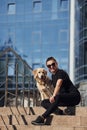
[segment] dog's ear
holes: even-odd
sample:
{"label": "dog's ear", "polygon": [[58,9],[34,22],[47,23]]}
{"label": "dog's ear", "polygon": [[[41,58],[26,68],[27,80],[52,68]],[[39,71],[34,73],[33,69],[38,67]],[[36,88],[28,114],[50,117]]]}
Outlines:
{"label": "dog's ear", "polygon": [[32,75],[33,73],[35,80],[37,76],[37,69],[36,69],[32,71]]}
{"label": "dog's ear", "polygon": [[45,75],[47,75],[47,71],[45,70],[44,69]]}

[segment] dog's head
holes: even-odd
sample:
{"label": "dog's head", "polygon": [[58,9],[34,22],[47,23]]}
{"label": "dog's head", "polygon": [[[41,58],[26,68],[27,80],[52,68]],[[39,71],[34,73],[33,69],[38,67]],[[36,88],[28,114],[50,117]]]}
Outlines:
{"label": "dog's head", "polygon": [[38,68],[34,70],[32,71],[34,72],[32,72],[34,76],[34,77],[37,81],[37,79],[44,81],[46,79],[47,75],[47,71],[43,68]]}

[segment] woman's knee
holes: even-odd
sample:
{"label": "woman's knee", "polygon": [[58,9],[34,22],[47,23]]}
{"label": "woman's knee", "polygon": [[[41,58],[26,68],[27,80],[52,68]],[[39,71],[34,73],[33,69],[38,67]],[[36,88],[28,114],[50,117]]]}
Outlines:
{"label": "woman's knee", "polygon": [[45,108],[46,110],[50,105],[50,103],[48,99],[46,99],[41,102],[41,106]]}

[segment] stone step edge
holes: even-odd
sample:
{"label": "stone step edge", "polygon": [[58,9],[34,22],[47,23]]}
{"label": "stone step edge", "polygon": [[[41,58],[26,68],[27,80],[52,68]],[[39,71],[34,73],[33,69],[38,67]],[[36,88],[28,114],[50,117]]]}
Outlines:
{"label": "stone step edge", "polygon": [[[41,113],[42,114],[45,110],[45,109],[39,106],[40,107],[0,107],[0,115],[9,115],[7,114],[12,115],[37,115]],[[86,113],[87,115],[87,107],[76,107],[75,114],[76,115],[81,115],[79,116],[84,115],[84,117]],[[61,108],[64,109],[64,107]]]}
{"label": "stone step edge", "polygon": [[[2,130],[4,127],[4,130],[11,130],[9,129],[14,130],[23,130],[25,128],[27,130],[29,130],[30,129],[31,130],[32,127],[32,130],[40,130],[49,129],[54,129],[52,130],[56,129],[59,130],[57,129],[62,130],[86,130],[87,128],[87,126],[57,126],[59,125],[54,126],[48,125],[50,126],[46,125],[42,125],[44,126],[38,125],[39,126],[33,125],[8,125],[6,126],[0,125],[0,130]],[[34,129],[34,128],[35,128],[36,129]],[[27,128],[28,128],[28,129],[27,129]]]}
{"label": "stone step edge", "polygon": [[[65,116],[67,117],[59,116],[53,116],[49,117],[46,121],[46,124],[49,125],[53,125],[51,126],[56,125],[60,124],[59,125],[59,126],[63,125],[64,126],[87,126],[87,117],[82,117],[78,116],[74,117],[76,116]],[[31,125],[31,121],[36,119],[36,116],[33,115],[29,117],[28,115],[27,115],[23,117],[24,116],[19,116],[17,115],[16,117],[14,116],[9,117],[9,118],[6,116],[1,116],[0,121],[0,125]]]}

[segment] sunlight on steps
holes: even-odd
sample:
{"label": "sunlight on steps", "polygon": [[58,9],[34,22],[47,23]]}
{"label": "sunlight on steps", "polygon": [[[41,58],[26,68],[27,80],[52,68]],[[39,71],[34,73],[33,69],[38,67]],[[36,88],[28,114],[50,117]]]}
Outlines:
{"label": "sunlight on steps", "polygon": [[31,121],[35,119],[36,119],[37,116],[41,114],[45,111],[42,107],[35,107],[31,108],[25,107],[27,108],[21,107],[0,107],[0,130],[44,130],[44,129],[48,130],[52,129],[50,130],[87,130],[87,107],[76,107],[75,115],[74,116],[58,115],[51,114],[51,115],[46,121],[46,125],[42,126],[35,126],[31,124]]}

